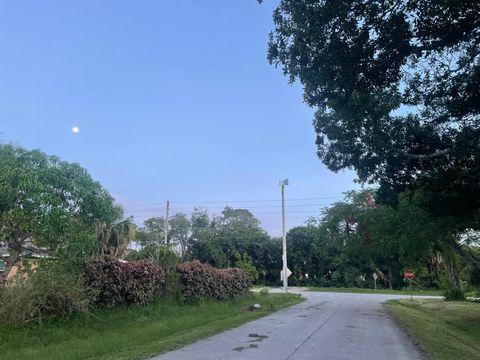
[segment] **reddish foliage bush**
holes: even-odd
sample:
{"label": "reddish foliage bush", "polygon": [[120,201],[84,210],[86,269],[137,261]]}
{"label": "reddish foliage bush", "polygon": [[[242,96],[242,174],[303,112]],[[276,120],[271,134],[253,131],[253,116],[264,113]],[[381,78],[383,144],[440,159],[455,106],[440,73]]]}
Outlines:
{"label": "reddish foliage bush", "polygon": [[127,275],[126,292],[126,302],[136,304],[147,304],[153,302],[156,295],[159,295],[161,288],[165,281],[165,273],[162,268],[153,262],[143,261],[137,261],[139,262],[123,263]]}
{"label": "reddish foliage bush", "polygon": [[124,263],[109,257],[106,257],[90,262],[86,269],[85,278],[87,287],[93,291],[95,296],[95,303],[100,306],[105,306],[109,307],[121,304],[133,304],[144,305],[150,303],[154,300],[155,296],[159,294],[162,286],[165,281],[165,273],[161,267],[154,263],[146,261]]}
{"label": "reddish foliage bush", "polygon": [[177,268],[177,272],[182,286],[182,295],[187,300],[199,300],[211,298],[221,300],[232,298],[244,295],[248,292],[249,285],[247,273],[243,270],[234,268],[230,269],[219,269],[213,268],[206,264],[202,264],[197,260],[180,264]]}

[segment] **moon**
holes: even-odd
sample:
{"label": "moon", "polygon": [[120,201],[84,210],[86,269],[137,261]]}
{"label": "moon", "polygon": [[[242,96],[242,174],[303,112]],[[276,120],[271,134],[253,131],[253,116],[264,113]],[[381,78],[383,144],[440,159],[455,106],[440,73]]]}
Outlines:
{"label": "moon", "polygon": [[79,128],[76,126],[75,125],[72,129],[73,134],[74,133],[78,133],[79,132]]}

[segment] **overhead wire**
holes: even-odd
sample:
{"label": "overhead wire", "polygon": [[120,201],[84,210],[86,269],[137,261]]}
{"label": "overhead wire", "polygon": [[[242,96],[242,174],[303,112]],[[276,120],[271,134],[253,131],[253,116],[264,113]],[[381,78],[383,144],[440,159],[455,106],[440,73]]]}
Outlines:
{"label": "overhead wire", "polygon": [[[301,204],[289,205],[288,208],[320,207],[324,207],[330,205],[325,203],[321,203],[317,204]],[[140,212],[145,211],[152,212],[154,211],[163,212],[167,209],[164,207],[146,207],[142,209],[133,209],[134,211],[138,211]],[[251,206],[241,207],[238,209],[262,209],[275,208],[279,208],[279,206],[273,205],[264,205],[262,206]],[[195,209],[195,207],[170,207],[169,209],[172,211],[190,211]],[[203,207],[200,209],[209,210],[224,210],[225,206],[221,207]],[[252,210],[255,211],[257,210]]]}
{"label": "overhead wire", "polygon": [[[192,204],[192,206],[204,207],[201,204],[223,204],[258,203],[262,203],[275,202],[279,203],[282,201],[279,199],[268,199],[264,200],[234,200],[212,201],[179,201],[169,200],[170,203],[175,204]],[[299,198],[290,198],[285,200],[286,203],[294,202],[299,201],[324,200],[329,200],[342,199],[343,197],[336,196],[334,197],[321,197]],[[166,202],[166,200],[162,202],[140,203],[124,204],[124,206],[133,207],[142,207],[149,206],[164,205]]]}
{"label": "overhead wire", "polygon": [[[191,213],[196,209],[205,210],[211,214],[220,213],[228,206],[240,209],[245,209],[251,212],[254,216],[277,215],[281,214],[280,205],[282,200],[278,199],[269,199],[265,200],[207,201],[202,202],[194,201],[169,201],[173,205],[169,209],[172,214],[181,213]],[[289,215],[298,215],[302,214],[312,216],[319,215],[331,204],[324,202],[316,202],[320,200],[337,200],[343,197],[317,197],[295,198],[286,199],[286,213]],[[131,215],[138,218],[162,217],[166,210],[165,202],[151,202],[153,203],[135,204],[125,204],[124,206],[127,214]],[[208,230],[200,227],[199,230]],[[220,203],[222,206],[215,206]],[[196,229],[193,226],[192,230]]]}
{"label": "overhead wire", "polygon": [[[287,215],[288,214],[308,214],[306,213],[314,214],[318,214],[319,212],[328,207],[321,207],[316,210],[296,211],[290,211],[286,210]],[[141,216],[151,215],[154,214],[158,214],[162,217],[164,215],[160,212],[152,211],[132,212],[127,211],[127,213],[134,215]],[[250,212],[256,215],[277,214],[281,214],[281,211],[262,212],[252,211]]]}

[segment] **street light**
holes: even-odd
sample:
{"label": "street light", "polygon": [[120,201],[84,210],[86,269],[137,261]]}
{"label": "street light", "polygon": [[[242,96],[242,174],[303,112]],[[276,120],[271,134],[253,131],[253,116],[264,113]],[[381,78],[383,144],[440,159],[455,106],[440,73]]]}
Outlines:
{"label": "street light", "polygon": [[282,236],[283,240],[282,245],[283,253],[282,257],[283,263],[283,268],[282,272],[283,276],[283,288],[286,293],[287,291],[288,284],[287,263],[287,246],[286,242],[285,223],[285,208],[284,193],[284,189],[288,184],[288,179],[280,180],[279,184],[281,188],[282,206]]}

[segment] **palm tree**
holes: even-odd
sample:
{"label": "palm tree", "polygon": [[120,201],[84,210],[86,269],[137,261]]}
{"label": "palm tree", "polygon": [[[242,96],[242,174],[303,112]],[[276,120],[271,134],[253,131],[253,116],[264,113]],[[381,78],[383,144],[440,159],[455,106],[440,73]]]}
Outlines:
{"label": "palm tree", "polygon": [[125,254],[127,248],[131,240],[135,238],[135,226],[131,218],[129,218],[114,224],[97,223],[96,228],[97,240],[102,244],[101,255],[108,255],[116,258],[121,257]]}

